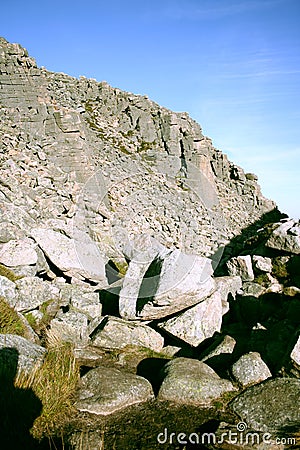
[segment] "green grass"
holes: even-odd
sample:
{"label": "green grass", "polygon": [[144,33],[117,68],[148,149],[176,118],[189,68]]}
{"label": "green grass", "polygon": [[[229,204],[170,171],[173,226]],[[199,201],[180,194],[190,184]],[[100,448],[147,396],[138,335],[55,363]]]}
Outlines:
{"label": "green grass", "polygon": [[0,297],[0,334],[14,334],[22,336],[26,335],[26,330],[25,326],[20,318],[17,313],[16,310],[9,305],[4,297]]}
{"label": "green grass", "polygon": [[5,266],[1,264],[0,265],[0,275],[5,277],[9,279],[10,281],[14,282],[18,280],[19,279],[23,278],[23,276],[16,275],[12,270]]}

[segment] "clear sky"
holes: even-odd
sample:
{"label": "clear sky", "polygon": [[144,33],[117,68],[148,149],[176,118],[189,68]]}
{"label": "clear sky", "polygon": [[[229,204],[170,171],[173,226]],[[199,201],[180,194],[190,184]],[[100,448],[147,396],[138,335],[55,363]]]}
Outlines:
{"label": "clear sky", "polygon": [[38,0],[7,0],[2,2],[0,34],[11,42],[17,42],[27,48],[30,54],[36,58],[38,65],[75,76],[85,75],[137,94],[145,94],[158,103],[175,111],[186,111],[201,124],[204,134],[212,138],[214,145],[226,153],[233,162],[258,175],[264,195],[276,201],[280,209],[297,219],[300,215],[300,0],[90,0]]}

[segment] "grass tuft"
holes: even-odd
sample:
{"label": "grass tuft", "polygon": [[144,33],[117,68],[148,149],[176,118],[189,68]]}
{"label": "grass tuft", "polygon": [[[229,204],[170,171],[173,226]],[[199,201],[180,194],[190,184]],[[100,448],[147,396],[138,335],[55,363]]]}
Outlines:
{"label": "grass tuft", "polygon": [[35,394],[41,401],[43,406],[41,415],[35,421],[31,431],[32,435],[35,439],[40,441],[46,438],[50,440],[63,435],[76,411],[73,405],[76,386],[79,379],[79,368],[74,357],[73,346],[69,343],[63,343],[57,338],[50,336],[48,344],[48,351],[43,362],[42,366],[38,367],[29,375],[20,374],[17,378],[15,384],[17,388],[32,389]]}
{"label": "grass tuft", "polygon": [[0,275],[5,277],[11,281],[14,282],[22,278],[24,277],[20,275],[17,275],[10,269],[2,264],[0,264]]}
{"label": "grass tuft", "polygon": [[15,309],[10,306],[7,302],[5,298],[0,296],[0,334],[14,334],[22,336],[26,335],[26,329],[24,324],[18,315]]}

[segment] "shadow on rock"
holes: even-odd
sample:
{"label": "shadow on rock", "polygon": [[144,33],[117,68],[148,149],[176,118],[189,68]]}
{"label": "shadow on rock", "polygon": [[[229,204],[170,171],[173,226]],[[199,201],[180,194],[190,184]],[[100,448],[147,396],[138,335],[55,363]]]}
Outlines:
{"label": "shadow on rock", "polygon": [[7,347],[0,350],[0,424],[1,448],[8,450],[24,449],[28,450],[40,448],[38,442],[34,440],[30,432],[35,419],[41,414],[42,408],[42,404],[39,398],[35,394],[32,389],[17,388],[14,384],[17,372],[19,355],[18,351],[14,348]]}

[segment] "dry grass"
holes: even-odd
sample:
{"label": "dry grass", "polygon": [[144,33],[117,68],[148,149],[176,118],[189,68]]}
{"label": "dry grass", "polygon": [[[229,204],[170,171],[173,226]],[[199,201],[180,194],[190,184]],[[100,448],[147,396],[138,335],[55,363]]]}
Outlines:
{"label": "dry grass", "polygon": [[43,406],[41,415],[35,421],[31,431],[34,438],[38,440],[45,438],[51,439],[60,436],[62,436],[71,418],[75,415],[76,411],[73,405],[74,395],[77,383],[79,379],[79,368],[75,360],[72,345],[68,343],[63,343],[57,338],[50,336],[48,340],[48,351],[41,367],[38,367],[29,375],[20,374],[15,381],[15,387],[25,389],[32,389],[35,394],[41,401]]}

